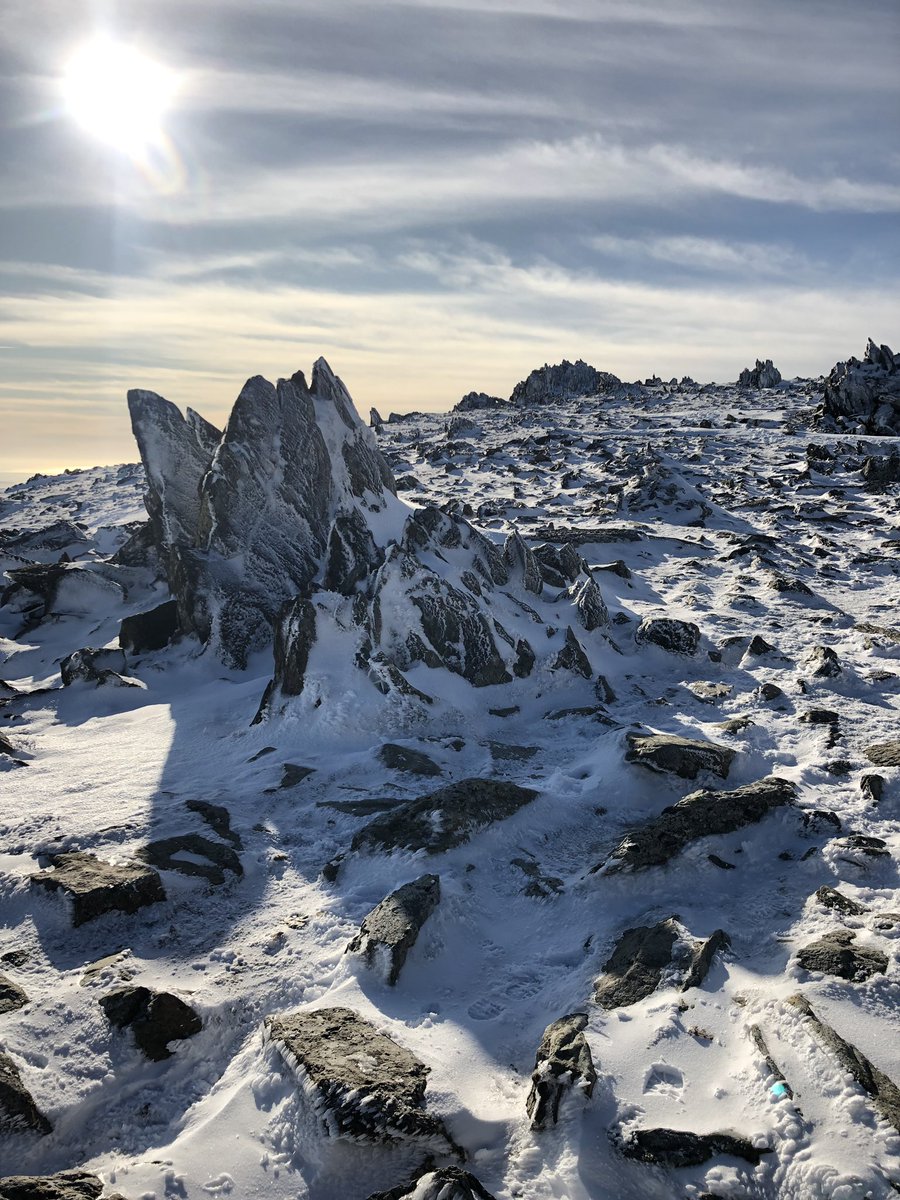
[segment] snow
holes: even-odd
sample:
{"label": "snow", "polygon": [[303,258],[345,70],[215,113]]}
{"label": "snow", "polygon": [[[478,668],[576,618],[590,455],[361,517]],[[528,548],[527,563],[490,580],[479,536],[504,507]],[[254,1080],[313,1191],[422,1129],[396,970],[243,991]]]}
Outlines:
{"label": "snow", "polygon": [[[813,400],[802,385],[752,396],[728,388],[565,402],[539,412],[479,411],[480,433],[447,447],[442,416],[424,415],[381,427],[378,446],[422,485],[367,519],[381,542],[397,536],[409,502],[471,504],[473,522],[499,544],[514,525],[533,544],[542,526],[638,531],[641,540],[589,541],[577,547],[592,565],[623,559],[633,577],[595,572],[613,625],[583,638],[594,668],[611,683],[613,728],[584,716],[547,720],[558,709],[597,705],[592,682],[548,669],[566,631],[551,588],[526,600],[559,627],[552,640],[511,600],[501,616],[513,636],[534,639],[539,665],[531,678],[482,689],[420,663],[407,678],[436,700],[431,708],[380,696],[342,650],[341,599],[319,614],[305,691],[281,716],[250,726],[273,667],[264,651],[242,672],[226,669],[191,640],[128,662],[142,688],[59,687],[59,660],[81,646],[115,645],[119,620],[164,598],[148,573],[131,572],[125,597],[109,592],[101,565],[143,513],[140,467],[110,467],[32,481],[0,493],[0,527],[37,531],[61,519],[77,521],[85,536],[70,557],[94,571],[92,588],[68,591],[56,616],[24,631],[12,605],[0,609],[0,678],[29,694],[0,708],[0,728],[29,766],[15,769],[0,755],[0,952],[27,951],[23,966],[0,965],[31,997],[27,1007],[0,1017],[0,1038],[55,1132],[0,1138],[0,1174],[86,1166],[127,1199],[213,1196],[358,1200],[407,1180],[426,1156],[412,1146],[364,1147],[321,1136],[298,1081],[262,1035],[263,1018],[307,1006],[347,1005],[408,1048],[430,1068],[426,1101],[468,1153],[468,1167],[498,1200],[716,1196],[836,1200],[888,1197],[900,1175],[900,1138],[813,1036],[788,999],[796,993],[898,1083],[898,931],[876,929],[877,914],[899,909],[900,769],[870,767],[862,748],[898,737],[900,639],[860,627],[897,628],[899,497],[864,492],[859,467],[865,453],[888,453],[897,441],[818,435],[806,425]],[[244,875],[218,887],[166,870],[167,900],[130,916],[111,913],[73,931],[60,898],[27,887],[44,854],[77,848],[122,861],[153,839],[208,830],[187,800],[224,805],[242,842]],[[348,854],[335,884],[320,875],[365,821],[334,802],[412,798],[454,779],[503,777],[539,791],[535,801],[446,854]],[[633,874],[592,873],[627,831],[701,785],[735,787],[774,772],[799,784],[799,808],[834,810],[844,833],[807,831],[788,809],[729,835],[699,839],[665,866]],[[665,984],[639,1004],[608,1013],[591,1003],[592,986],[623,930],[675,915],[695,939],[725,928],[733,942],[699,990]],[[532,1134],[524,1111],[536,1047],[552,1019],[583,1010],[599,1080],[592,1099],[571,1095],[555,1128]],[[392,890],[430,870],[440,875],[442,896],[393,988],[345,949],[366,913]],[[104,1019],[96,997],[124,979],[177,993],[199,1011],[205,1026],[163,1063],[150,1063]],[[669,1170],[621,1158],[616,1138],[653,1125],[704,1132],[731,1130],[770,1150],[757,1166],[719,1157],[700,1167]],[[727,782],[661,776],[624,763],[624,729],[634,727],[720,742],[739,752]],[[860,984],[806,973],[795,962],[797,948],[840,926],[889,955],[888,972]],[[634,644],[633,631],[645,615],[695,621],[704,638],[693,659]],[[427,780],[385,768],[376,753],[385,740],[405,742],[434,758],[445,775]],[[872,909],[858,918],[824,910],[812,894],[826,882]],[[816,644],[834,647],[845,668],[838,679],[811,679],[803,665]],[[795,1095],[780,1097],[748,1032],[757,1023]],[[884,838],[889,856],[869,859],[839,844],[850,831]],[[563,890],[536,898],[515,859],[532,861]],[[797,720],[815,706],[840,713],[840,741],[828,748],[828,728]],[[885,799],[874,808],[859,791],[859,775],[877,770],[886,777]],[[710,704],[689,691],[696,682],[726,683],[732,693]],[[806,460],[810,440],[837,452],[827,474]],[[805,581],[813,597],[772,590],[777,573]],[[315,769],[294,788],[279,787],[286,762]],[[537,748],[530,759],[494,756],[489,743]],[[756,632],[778,651],[758,659],[743,652]],[[648,442],[663,486],[644,486]],[[122,950],[128,953],[86,981],[85,967]],[[776,539],[729,557],[751,533]],[[766,702],[757,689],[768,680],[786,694]],[[720,724],[738,716],[753,722],[731,735]],[[452,573],[453,550],[434,568]],[[846,775],[825,769],[847,759]]]}

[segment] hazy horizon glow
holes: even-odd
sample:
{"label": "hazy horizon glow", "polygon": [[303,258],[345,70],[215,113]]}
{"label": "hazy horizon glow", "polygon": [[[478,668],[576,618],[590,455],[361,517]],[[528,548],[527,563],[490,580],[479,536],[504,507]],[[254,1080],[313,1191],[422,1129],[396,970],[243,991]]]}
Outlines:
{"label": "hazy horizon glow", "polygon": [[[92,0],[10,0],[0,32],[3,176],[0,186],[0,422],[0,478],[136,458],[123,397],[128,386],[148,387],[221,423],[248,375],[285,376],[325,355],[362,410],[448,409],[469,389],[504,395],[536,365],[581,357],[628,380],[656,374],[726,382],[757,357],[771,357],[786,377],[823,374],[839,358],[862,353],[866,339],[900,342],[896,270],[900,245],[900,11],[892,0],[727,3],[723,0],[522,0],[394,0],[239,4],[234,0],[116,0],[100,28]],[[78,77],[72,57],[87,45],[97,56]]]}

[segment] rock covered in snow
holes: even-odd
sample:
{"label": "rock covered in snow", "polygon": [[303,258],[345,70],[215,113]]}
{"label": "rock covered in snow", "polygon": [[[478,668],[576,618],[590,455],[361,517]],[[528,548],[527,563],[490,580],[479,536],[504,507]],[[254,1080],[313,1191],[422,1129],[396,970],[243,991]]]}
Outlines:
{"label": "rock covered in snow", "polygon": [[627,733],[626,738],[629,748],[624,758],[628,762],[638,764],[654,771],[674,774],[682,778],[694,780],[701,771],[708,771],[726,779],[736,752],[714,743],[668,735]]}
{"label": "rock covered in snow", "polygon": [[493,396],[483,392],[472,391],[463,396],[459,402],[454,406],[453,412],[469,412],[497,408],[507,405],[509,402],[501,398]]}
{"label": "rock covered in snow", "polygon": [[556,1020],[547,1027],[536,1054],[531,1088],[526,1099],[526,1110],[533,1129],[539,1130],[558,1121],[560,1105],[563,1097],[573,1089],[578,1087],[588,1099],[592,1094],[597,1081],[597,1075],[589,1046],[583,1032],[588,1020],[586,1013],[573,1013]]}
{"label": "rock covered in snow", "polygon": [[565,359],[554,367],[547,364],[531,372],[527,378],[516,385],[510,397],[510,404],[523,406],[540,405],[576,397],[602,394],[620,386],[622,381],[611,373],[598,370],[580,359],[573,363]]}
{"label": "rock covered in snow", "polygon": [[377,968],[380,962],[384,963],[386,982],[395,986],[410,949],[414,945],[423,926],[438,905],[440,898],[440,883],[438,875],[427,874],[402,886],[381,901],[363,920],[359,933],[346,948],[348,952],[361,954],[370,968]]}
{"label": "rock covered in snow", "polygon": [[120,649],[97,649],[85,648],[74,652],[62,660],[60,667],[63,686],[69,686],[78,682],[104,683],[112,676],[119,678],[126,672],[126,661],[124,652]]}
{"label": "rock covered in snow", "polygon": [[782,380],[781,374],[769,358],[764,361],[757,359],[754,367],[742,370],[737,383],[739,387],[756,389],[758,390],[777,386]]}
{"label": "rock covered in snow", "polygon": [[34,1132],[45,1135],[51,1133],[51,1125],[47,1118],[40,1112],[32,1096],[25,1086],[18,1067],[8,1053],[0,1052],[0,1133]]}
{"label": "rock covered in snow", "polygon": [[860,426],[869,434],[896,436],[900,433],[900,354],[894,354],[887,345],[878,346],[869,338],[863,361],[851,357],[845,362],[838,362],[831,371],[825,384],[823,404],[818,414],[819,423],[828,426]]}
{"label": "rock covered in snow", "polygon": [[700,646],[700,630],[695,623],[672,618],[643,618],[635,634],[635,639],[638,644],[652,643],[672,653],[687,655],[695,655]]}
{"label": "rock covered in snow", "polygon": [[106,862],[87,852],[71,851],[51,856],[52,869],[43,871],[31,876],[31,885],[62,891],[71,904],[72,924],[77,926],[110,912],[134,913],[143,906],[165,900],[166,896],[159,875],[145,863],[133,862],[118,864]]}
{"label": "rock covered in snow", "polygon": [[425,1171],[407,1184],[400,1185],[385,1192],[380,1192],[370,1195],[367,1200],[496,1200],[471,1173],[461,1168],[451,1166]]}

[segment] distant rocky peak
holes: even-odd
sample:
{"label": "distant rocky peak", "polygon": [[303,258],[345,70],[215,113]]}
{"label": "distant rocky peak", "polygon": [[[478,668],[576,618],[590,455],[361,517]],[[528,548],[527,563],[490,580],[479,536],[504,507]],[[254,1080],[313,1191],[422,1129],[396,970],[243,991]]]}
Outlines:
{"label": "distant rocky peak", "polygon": [[764,361],[757,359],[753,368],[747,368],[742,371],[737,382],[740,387],[759,389],[773,387],[782,382],[782,375],[769,358]]}
{"label": "distant rocky peak", "polygon": [[539,404],[579,397],[599,394],[621,385],[621,380],[611,373],[598,370],[580,359],[573,363],[565,359],[554,367],[548,364],[531,372],[527,378],[516,385],[509,400],[513,404],[526,405]]}

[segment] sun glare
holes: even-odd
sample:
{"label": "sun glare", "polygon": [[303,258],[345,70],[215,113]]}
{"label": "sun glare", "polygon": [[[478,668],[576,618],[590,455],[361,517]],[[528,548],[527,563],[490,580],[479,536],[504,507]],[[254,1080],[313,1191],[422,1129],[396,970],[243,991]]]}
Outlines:
{"label": "sun glare", "polygon": [[176,89],[176,74],[134,48],[107,38],[100,38],[89,43],[76,52],[68,64],[63,77],[63,91],[67,108],[73,118],[86,132],[126,153],[138,155],[161,136],[163,118],[171,105]]}

